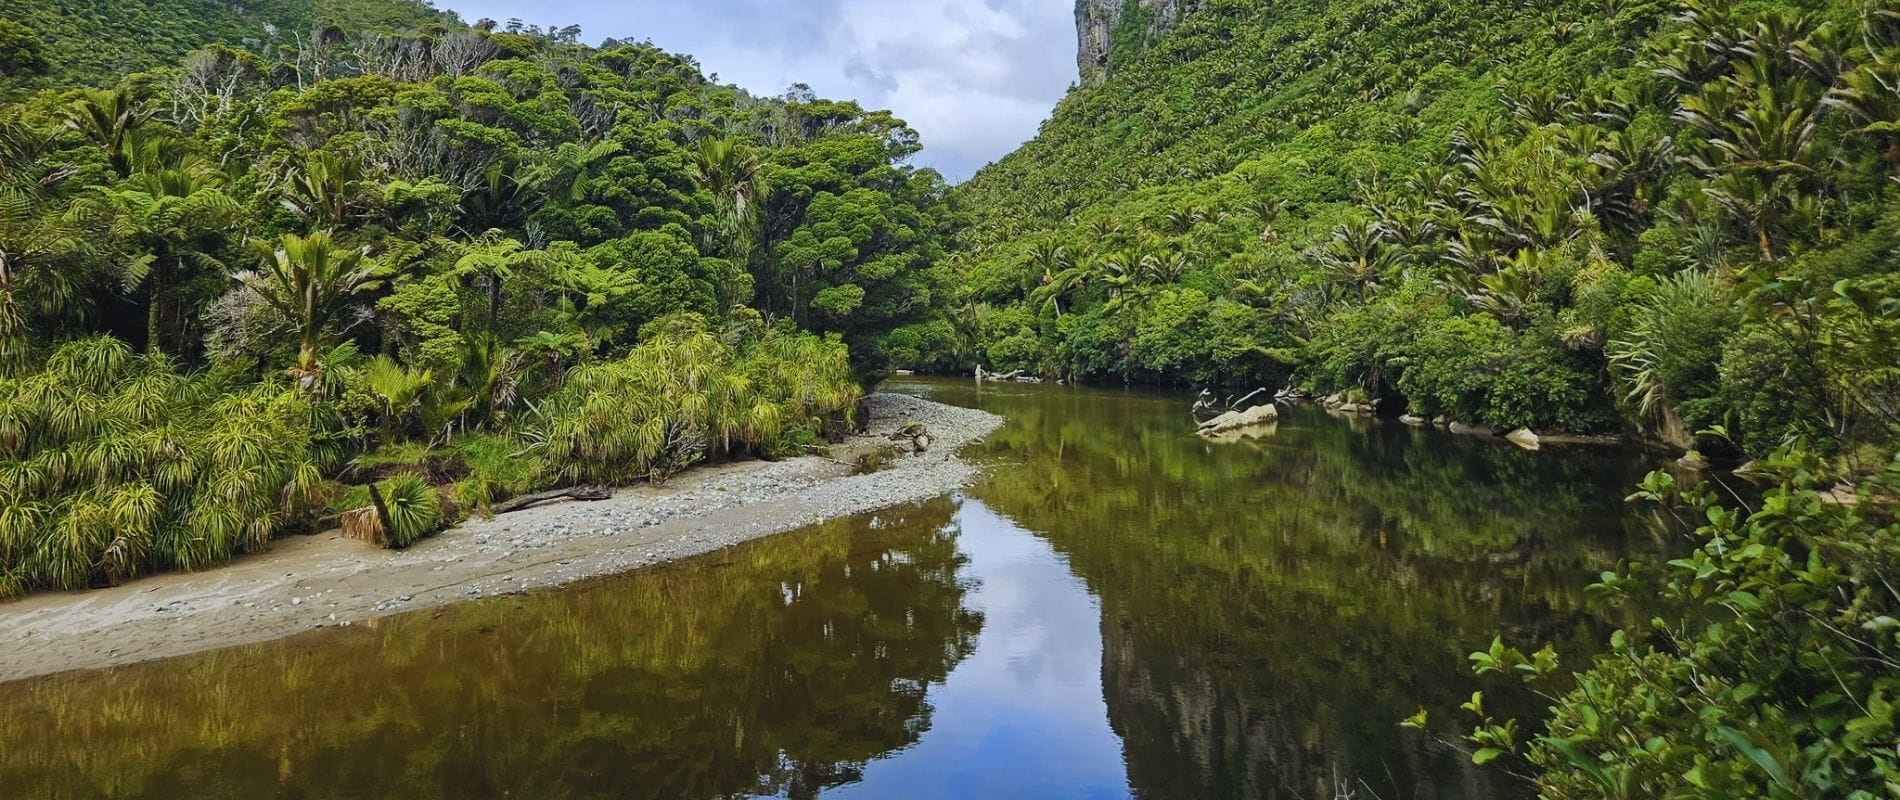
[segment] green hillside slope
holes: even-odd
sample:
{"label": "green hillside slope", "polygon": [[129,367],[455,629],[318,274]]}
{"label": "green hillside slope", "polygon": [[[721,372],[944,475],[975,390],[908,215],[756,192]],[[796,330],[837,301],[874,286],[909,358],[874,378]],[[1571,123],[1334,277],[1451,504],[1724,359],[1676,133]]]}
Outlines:
{"label": "green hillside slope", "polygon": [[[238,4],[224,0],[148,0],[140,2],[14,0],[0,7],[0,16],[21,25],[43,50],[47,77],[60,82],[108,83],[123,74],[171,65],[188,51],[214,43],[241,47],[266,55],[279,46],[294,46],[320,23],[337,25],[352,32],[411,30],[454,19],[453,15],[435,10],[427,0],[255,0]],[[0,51],[4,51],[7,37],[0,34]],[[0,52],[0,66],[7,60]]]}
{"label": "green hillside slope", "polygon": [[1515,3],[1474,0],[1210,0],[1103,80],[1066,97],[1034,141],[978,174],[956,193],[969,219],[955,256],[969,288],[954,315],[906,334],[907,356],[921,367],[1023,369],[1083,379],[1255,385],[1285,381],[1414,413],[1506,427],[1612,430],[1626,427],[1688,445],[1690,432],[1718,424],[1755,453],[1796,435],[1831,449],[1890,438],[1897,421],[1892,312],[1893,180],[1895,17],[1887,4],[1700,2],[1685,7],[1651,0]]}

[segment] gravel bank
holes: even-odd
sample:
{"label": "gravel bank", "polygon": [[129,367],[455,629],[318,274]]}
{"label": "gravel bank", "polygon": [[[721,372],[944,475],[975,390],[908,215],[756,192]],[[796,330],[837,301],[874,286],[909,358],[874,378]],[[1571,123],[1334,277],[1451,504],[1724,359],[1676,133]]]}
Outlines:
{"label": "gravel bank", "polygon": [[[487,520],[474,520],[401,552],[377,550],[332,533],[282,540],[274,550],[204,573],[159,576],[114,588],[83,593],[34,596],[0,606],[0,640],[12,645],[0,654],[0,682],[75,669],[108,667],[277,638],[315,628],[349,624],[485,596],[518,593],[686,558],[830,519],[939,496],[967,484],[978,470],[955,453],[1002,424],[996,415],[900,395],[878,394],[870,397],[871,429],[835,449],[840,459],[813,456],[773,463],[747,462],[701,468],[678,475],[666,486],[624,488],[608,501],[547,505]],[[880,471],[856,476],[846,461],[913,423],[925,425],[934,441],[926,453],[900,456]]]}

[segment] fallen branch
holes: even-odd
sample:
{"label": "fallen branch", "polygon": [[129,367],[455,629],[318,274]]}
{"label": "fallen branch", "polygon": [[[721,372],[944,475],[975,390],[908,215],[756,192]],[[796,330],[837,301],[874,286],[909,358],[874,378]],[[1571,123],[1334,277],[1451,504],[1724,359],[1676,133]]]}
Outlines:
{"label": "fallen branch", "polygon": [[1229,404],[1229,410],[1240,410],[1247,402],[1260,395],[1268,391],[1266,388],[1262,387],[1236,401]]}
{"label": "fallen branch", "polygon": [[523,510],[538,505],[559,500],[600,501],[611,499],[614,490],[609,486],[594,485],[573,487],[520,496],[503,502],[493,504],[490,508],[490,513],[497,515]]}

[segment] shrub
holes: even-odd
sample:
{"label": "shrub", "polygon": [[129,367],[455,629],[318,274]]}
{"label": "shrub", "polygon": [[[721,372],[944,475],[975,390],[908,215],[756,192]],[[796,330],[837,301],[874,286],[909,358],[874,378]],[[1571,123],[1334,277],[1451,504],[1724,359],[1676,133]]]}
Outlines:
{"label": "shrub", "polygon": [[991,371],[1004,372],[1019,370],[1034,372],[1042,366],[1044,360],[1042,342],[1032,330],[1023,329],[991,344],[986,351]]}
{"label": "shrub", "polygon": [[306,516],[321,476],[308,459],[308,405],[293,393],[265,388],[220,397],[178,374],[162,355],[138,356],[120,340],[102,337],[67,344],[52,354],[42,371],[0,381],[0,593],[14,594],[39,588],[73,589],[116,583],[160,569],[201,569],[224,562],[235,553],[261,548],[275,532]]}
{"label": "shrub", "polygon": [[384,533],[383,541],[385,546],[396,549],[405,548],[439,530],[444,524],[444,513],[439,495],[426,479],[417,475],[402,475],[377,485],[388,514],[388,525]]}
{"label": "shrub", "polygon": [[1653,423],[1674,412],[1691,433],[1720,423],[1725,403],[1716,359],[1711,358],[1737,323],[1731,301],[1713,275],[1690,270],[1638,289],[1641,298],[1629,312],[1629,325],[1612,340],[1608,351],[1626,401],[1638,409],[1640,417]]}
{"label": "shrub", "polygon": [[1426,327],[1415,340],[1399,347],[1405,366],[1397,384],[1418,410],[1503,428],[1528,427],[1579,431],[1600,428],[1608,422],[1602,410],[1600,371],[1578,363],[1582,358],[1566,349],[1550,326],[1541,325],[1519,334],[1486,313],[1448,319]]}
{"label": "shrub", "polygon": [[1723,388],[1732,399],[1738,431],[1745,449],[1752,453],[1769,453],[1788,441],[1799,440],[1822,450],[1831,450],[1835,437],[1826,424],[1828,410],[1813,387],[1824,386],[1818,365],[1800,357],[1788,342],[1761,326],[1746,326],[1729,339],[1722,349],[1719,372]]}
{"label": "shrub", "polygon": [[552,481],[622,484],[641,479],[661,480],[706,457],[753,453],[770,456],[782,455],[797,440],[814,436],[823,418],[850,413],[862,393],[852,378],[845,346],[838,339],[774,330],[734,346],[708,331],[698,317],[685,314],[651,327],[652,335],[621,360],[576,368],[561,389],[536,409],[523,433],[546,459]]}
{"label": "shrub", "polygon": [[[1520,756],[1536,768],[1537,787],[1548,797],[1871,798],[1890,796],[1900,774],[1894,747],[1900,686],[1893,677],[1900,653],[1900,601],[1888,578],[1900,569],[1900,530],[1886,501],[1900,485],[1900,460],[1861,487],[1859,503],[1834,502],[1817,491],[1826,472],[1818,456],[1783,450],[1767,460],[1764,472],[1776,482],[1753,513],[1724,506],[1706,483],[1679,495],[1668,473],[1651,474],[1635,498],[1675,506],[1704,521],[1696,535],[1702,546],[1663,569],[1607,573],[1596,589],[1627,609],[1632,620],[1610,638],[1610,648],[1575,678],[1575,688],[1555,697],[1547,734],[1520,744],[1516,721],[1485,718],[1481,695],[1466,706],[1483,717],[1473,736],[1479,761]],[[1535,686],[1560,671],[1550,647],[1532,657],[1498,643],[1472,657],[1480,674],[1518,673]]]}

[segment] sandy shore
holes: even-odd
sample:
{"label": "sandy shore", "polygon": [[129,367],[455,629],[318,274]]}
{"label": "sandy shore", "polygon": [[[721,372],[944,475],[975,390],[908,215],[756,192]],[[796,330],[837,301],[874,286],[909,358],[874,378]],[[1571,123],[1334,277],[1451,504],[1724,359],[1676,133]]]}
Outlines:
{"label": "sandy shore", "polygon": [[113,588],[82,593],[38,595],[0,606],[0,682],[71,670],[108,667],[277,638],[318,627],[342,625],[481,597],[522,592],[695,556],[821,521],[943,495],[967,483],[977,472],[955,452],[1002,424],[995,415],[899,395],[877,394],[870,399],[872,425],[868,434],[848,440],[839,450],[846,454],[872,445],[912,422],[924,424],[934,439],[929,452],[897,458],[888,468],[862,476],[840,461],[815,456],[779,462],[747,462],[702,468],[678,475],[667,486],[625,488],[608,501],[552,504],[462,525],[401,552],[378,550],[335,533],[281,540],[273,550],[203,573],[158,576]]}

